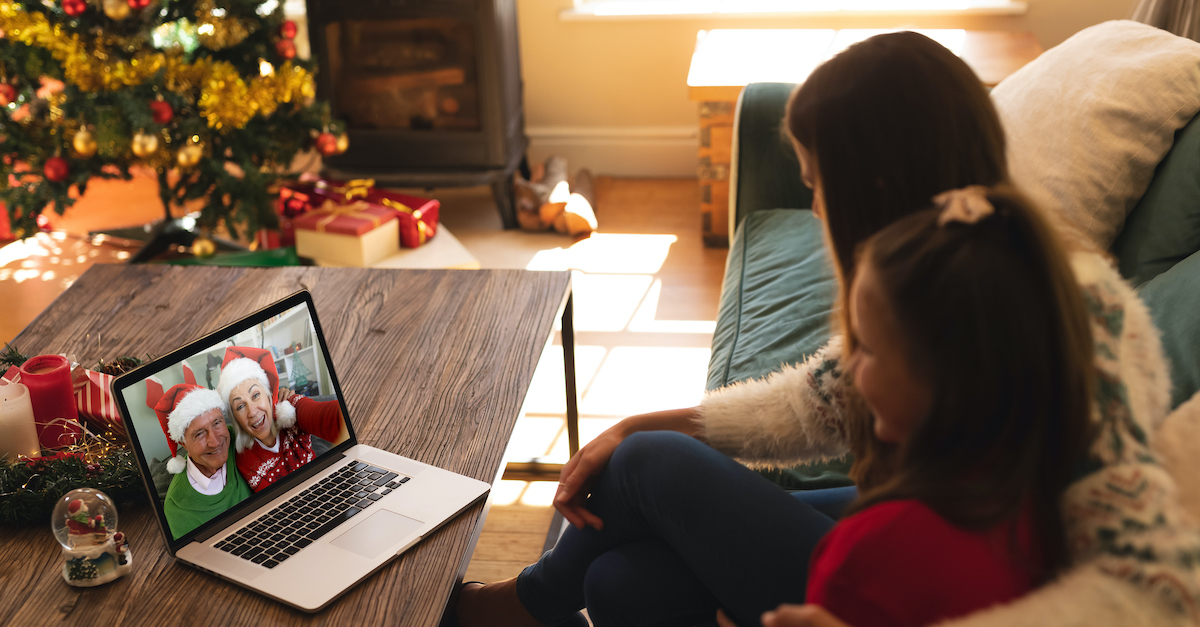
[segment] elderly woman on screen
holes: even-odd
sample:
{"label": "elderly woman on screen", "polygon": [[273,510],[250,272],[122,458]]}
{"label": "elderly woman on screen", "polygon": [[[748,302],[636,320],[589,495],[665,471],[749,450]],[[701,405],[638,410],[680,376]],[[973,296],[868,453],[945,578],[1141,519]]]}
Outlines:
{"label": "elderly woman on screen", "polygon": [[347,435],[338,400],[319,402],[281,388],[274,358],[268,350],[235,346],[226,350],[216,391],[227,404],[234,419],[236,462],[239,471],[256,493],[315,458],[311,436],[316,436],[335,444],[345,440]]}

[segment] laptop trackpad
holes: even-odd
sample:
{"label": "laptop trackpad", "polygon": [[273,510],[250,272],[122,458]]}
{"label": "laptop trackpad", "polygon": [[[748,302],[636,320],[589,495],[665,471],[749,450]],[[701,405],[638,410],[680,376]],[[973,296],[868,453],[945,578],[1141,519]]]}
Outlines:
{"label": "laptop trackpad", "polygon": [[378,510],[366,520],[361,522],[331,542],[332,545],[348,550],[367,558],[374,558],[420,528],[423,523],[387,510]]}

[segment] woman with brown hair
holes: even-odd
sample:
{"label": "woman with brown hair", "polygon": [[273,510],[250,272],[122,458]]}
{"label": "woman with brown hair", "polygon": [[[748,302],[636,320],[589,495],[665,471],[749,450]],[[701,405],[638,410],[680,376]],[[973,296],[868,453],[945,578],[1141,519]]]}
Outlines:
{"label": "woman with brown hair", "polygon": [[[865,492],[895,476],[895,451],[871,436],[873,420],[844,367],[845,339],[839,334],[802,364],[785,366],[771,376],[709,393],[699,407],[631,416],[596,438],[565,465],[555,505],[573,525],[554,549],[514,580],[464,588],[457,613],[463,624],[503,624],[494,617],[509,617],[509,624],[566,624],[584,604],[597,624],[686,624],[706,621],[720,607],[740,626],[757,625],[763,612],[804,600],[807,567],[814,548],[835,522],[731,459],[766,465],[792,465],[857,453],[855,475]],[[1093,340],[1091,430],[1084,457],[1061,494],[1068,566],[1051,584],[1003,606],[946,625],[1184,625],[1198,620],[1200,537],[1182,519],[1171,477],[1156,463],[1145,436],[1166,416],[1168,378],[1155,331],[1145,307],[1103,256],[1060,229],[1070,252],[1068,259],[1089,314]],[[992,187],[1008,180],[1003,131],[985,90],[964,62],[933,41],[911,32],[877,36],[849,48],[818,68],[790,99],[786,123],[802,163],[802,176],[814,191],[813,212],[823,218],[844,304],[855,277],[855,251],[863,241],[899,219],[928,207],[934,195],[974,185]],[[771,627],[806,624],[796,616],[830,617],[811,608],[782,607],[762,620]],[[841,331],[851,328],[841,307]]]}

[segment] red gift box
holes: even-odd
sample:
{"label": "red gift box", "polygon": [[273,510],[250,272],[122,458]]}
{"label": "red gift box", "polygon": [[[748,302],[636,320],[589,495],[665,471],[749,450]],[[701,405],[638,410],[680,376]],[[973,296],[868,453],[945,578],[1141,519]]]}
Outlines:
{"label": "red gift box", "polygon": [[[284,234],[282,230],[270,229],[260,229],[256,235],[256,241],[258,245],[257,250],[272,250],[283,247]],[[291,232],[292,241],[289,245],[294,245],[294,232]]]}
{"label": "red gift box", "polygon": [[2,203],[0,203],[0,241],[14,240],[17,239],[11,230],[10,220],[6,206]]}
{"label": "red gift box", "polygon": [[[292,184],[288,186],[294,197],[320,197],[344,203],[360,200],[373,205],[380,205],[396,211],[399,220],[400,245],[407,248],[415,248],[425,243],[436,234],[440,204],[438,200],[407,195],[383,190],[376,187],[373,179],[356,179],[348,181],[321,180],[311,184]],[[300,203],[293,202],[298,207]]]}
{"label": "red gift box", "polygon": [[340,204],[333,200],[326,200],[324,205],[295,219],[296,237],[296,251],[298,255],[326,263],[367,267],[399,252],[399,219],[396,211],[360,200],[347,204]]}
{"label": "red gift box", "polygon": [[360,236],[398,217],[395,212],[380,206],[361,201],[348,204],[338,204],[329,199],[321,208],[309,212],[293,220],[294,228],[349,235]]}
{"label": "red gift box", "polygon": [[312,185],[296,183],[281,185],[276,212],[279,220],[279,229],[261,229],[256,236],[259,250],[270,250],[295,245],[294,219],[314,209],[322,204],[326,198],[314,195]]}
{"label": "red gift box", "polygon": [[404,195],[390,192],[380,192],[378,196],[374,201],[398,212],[401,246],[408,248],[415,248],[425,243],[436,234],[440,204],[437,200]]}

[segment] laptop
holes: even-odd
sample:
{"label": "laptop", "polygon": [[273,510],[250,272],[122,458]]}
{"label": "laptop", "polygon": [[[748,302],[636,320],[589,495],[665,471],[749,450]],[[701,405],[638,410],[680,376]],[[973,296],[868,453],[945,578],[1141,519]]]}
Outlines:
{"label": "laptop", "polygon": [[[178,560],[303,611],[316,612],[487,495],[490,485],[358,442],[309,291],[301,291],[115,379],[112,384],[152,506],[170,553]],[[251,416],[241,398],[270,387],[272,364],[278,387],[293,390],[294,425],[279,421],[289,410],[274,408],[277,423],[273,452],[252,434],[264,434],[264,415]],[[219,375],[228,367],[228,380],[249,373],[250,392],[232,391],[238,410],[212,413],[216,390],[230,387]],[[173,428],[197,453],[189,460],[185,444],[169,442]],[[204,410],[190,423],[188,410]]]}

